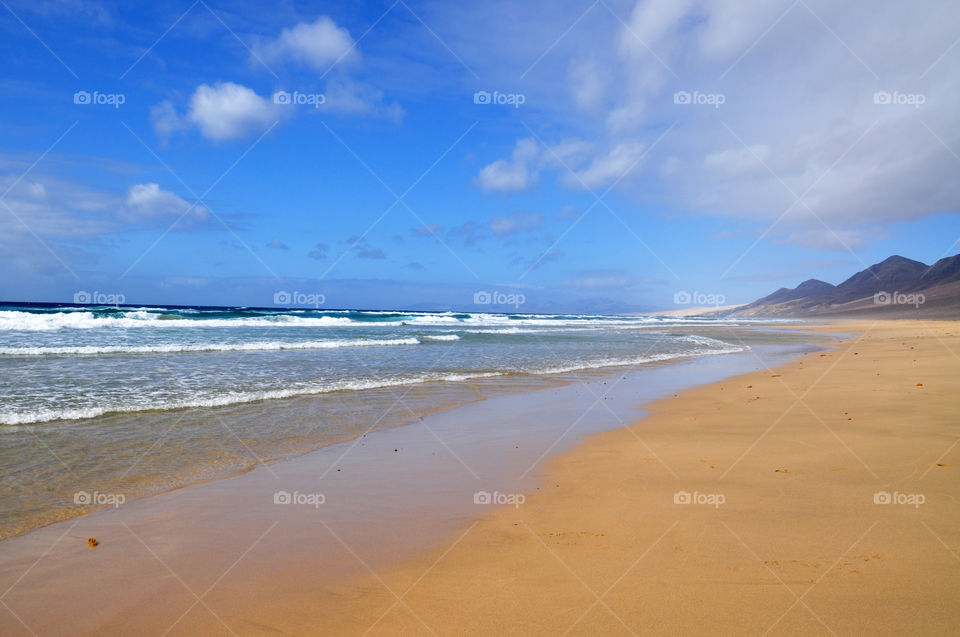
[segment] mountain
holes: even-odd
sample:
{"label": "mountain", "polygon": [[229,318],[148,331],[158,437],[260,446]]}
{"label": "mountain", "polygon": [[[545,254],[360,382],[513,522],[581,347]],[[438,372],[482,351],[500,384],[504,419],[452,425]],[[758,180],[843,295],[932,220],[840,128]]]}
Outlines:
{"label": "mountain", "polygon": [[886,291],[890,292],[911,290],[917,287],[923,274],[931,267],[921,262],[894,255],[881,262],[853,275],[836,287],[836,292],[830,296],[830,303],[843,303],[869,296],[881,291]]}
{"label": "mountain", "polygon": [[739,317],[787,317],[869,315],[909,318],[960,318],[960,255],[941,259],[931,266],[898,255],[894,255],[855,274],[836,286],[812,278],[791,289],[783,288],[752,303],[723,312],[722,316]]}
{"label": "mountain", "polygon": [[815,297],[828,294],[836,289],[836,286],[816,279],[809,279],[792,289],[786,288],[782,288],[771,294],[755,302],[759,304],[770,304],[781,303],[809,297]]}

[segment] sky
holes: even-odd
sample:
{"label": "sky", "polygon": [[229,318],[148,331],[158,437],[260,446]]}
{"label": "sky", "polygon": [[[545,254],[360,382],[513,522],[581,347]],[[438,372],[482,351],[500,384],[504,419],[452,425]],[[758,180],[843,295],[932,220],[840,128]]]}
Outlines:
{"label": "sky", "polygon": [[110,296],[131,304],[310,305],[324,308],[640,312],[694,305],[743,303],[814,277],[834,283],[895,253],[928,263],[960,252],[960,4],[947,1],[712,0],[416,2],[106,2],[59,0],[3,0],[0,5],[0,128],[0,300],[62,302]]}

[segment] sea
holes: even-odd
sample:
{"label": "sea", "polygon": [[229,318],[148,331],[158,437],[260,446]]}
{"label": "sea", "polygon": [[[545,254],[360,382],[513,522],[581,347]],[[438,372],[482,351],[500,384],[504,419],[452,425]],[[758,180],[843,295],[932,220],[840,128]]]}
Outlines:
{"label": "sea", "polygon": [[529,391],[591,376],[698,357],[744,352],[756,344],[790,341],[794,334],[763,321],[668,317],[289,309],[234,307],[112,306],[0,303],[0,539],[98,508],[250,469],[256,466],[415,421],[432,412],[452,408],[503,393]]}

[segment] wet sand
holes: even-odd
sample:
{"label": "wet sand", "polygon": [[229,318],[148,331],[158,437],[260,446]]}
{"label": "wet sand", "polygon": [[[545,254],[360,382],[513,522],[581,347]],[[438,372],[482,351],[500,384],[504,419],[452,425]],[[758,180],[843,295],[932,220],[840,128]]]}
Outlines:
{"label": "wet sand", "polygon": [[[200,485],[13,538],[0,547],[0,585],[5,634],[31,634],[10,618],[15,611],[36,634],[164,634],[313,635],[481,634],[954,635],[960,622],[960,422],[956,417],[960,387],[960,323],[881,322],[838,324],[821,329],[857,336],[779,367],[771,360],[738,369],[747,354],[661,367],[675,376],[656,381],[659,388],[705,380],[703,365],[719,362],[734,377],[680,392],[646,406],[646,418],[635,409],[650,378],[640,373],[568,387],[492,400],[451,412],[445,429],[439,413],[424,420],[431,425],[379,432],[342,459],[326,456],[341,446],[268,467],[228,480]],[[277,485],[313,487],[322,476],[328,500],[321,506],[265,506]],[[518,506],[483,507],[480,519],[470,494],[477,489],[525,498]],[[86,549],[86,537],[96,532],[106,539],[97,549]],[[507,445],[501,431],[511,422],[529,425],[513,428]],[[519,472],[546,449],[545,459],[528,472]],[[553,449],[547,444],[570,426],[576,425]],[[579,421],[577,407],[591,407]]]}
{"label": "wet sand", "polygon": [[[228,479],[205,482],[44,527],[0,543],[0,606],[5,634],[112,635],[167,634],[284,634],[290,621],[304,627],[293,632],[315,634],[327,631],[314,612],[315,599],[341,595],[334,588],[376,570],[389,569],[428,554],[495,506],[474,503],[475,492],[522,494],[545,486],[542,461],[571,448],[586,435],[620,427],[645,415],[640,405],[663,395],[782,361],[808,346],[757,346],[750,353],[706,357],[616,374],[568,379],[564,386],[498,396],[448,411],[431,414],[411,426],[375,432],[351,442],[333,445],[291,460],[271,463]],[[288,493],[292,503],[274,502],[276,493]],[[98,539],[97,549],[86,546],[90,536]]]}
{"label": "wet sand", "polygon": [[960,624],[960,426],[956,415],[960,393],[960,327],[959,323],[882,322],[835,325],[824,330],[860,333],[832,351],[807,355],[798,362],[695,389],[650,405],[653,414],[628,428],[600,434],[548,463],[549,482],[518,508],[505,507],[469,527],[428,557],[340,587],[338,595],[314,600],[315,625],[287,623],[288,630],[328,634],[813,635],[955,635]]}

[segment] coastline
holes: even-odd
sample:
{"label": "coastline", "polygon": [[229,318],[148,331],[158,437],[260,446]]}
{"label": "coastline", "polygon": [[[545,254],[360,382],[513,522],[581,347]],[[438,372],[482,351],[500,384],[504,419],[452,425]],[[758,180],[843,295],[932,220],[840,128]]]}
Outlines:
{"label": "coastline", "polygon": [[[549,488],[531,496],[522,509],[504,507],[455,536],[441,552],[341,587],[338,596],[314,600],[313,613],[326,619],[323,634],[761,634],[782,635],[841,634],[952,634],[960,620],[960,568],[960,488],[956,479],[959,430],[954,417],[959,385],[960,323],[913,322],[839,323],[814,328],[828,333],[858,333],[826,351],[772,369],[741,375],[646,405],[652,414],[627,428],[601,433],[548,462]],[[690,505],[675,500],[683,491],[694,496]]]}
{"label": "coastline", "polygon": [[[440,491],[380,504],[397,515],[364,538],[362,529],[286,516],[278,529],[256,529],[256,511],[230,511],[245,523],[198,546],[165,531],[156,497],[138,506],[152,510],[126,529],[138,538],[80,553],[84,532],[71,529],[39,564],[29,565],[47,548],[37,538],[32,559],[0,567],[3,589],[28,566],[31,570],[6,601],[14,610],[63,593],[62,613],[82,599],[66,585],[55,557],[72,558],[78,582],[108,574],[96,560],[140,550],[143,583],[118,606],[106,603],[74,624],[77,634],[128,634],[149,625],[163,630],[180,615],[170,634],[563,634],[639,633],[653,627],[659,634],[813,634],[817,633],[942,634],[959,620],[954,598],[959,589],[956,489],[949,453],[960,432],[949,424],[956,392],[958,324],[888,323],[840,323],[818,328],[825,333],[859,334],[799,360],[697,386],[643,405],[644,417],[582,433],[538,467],[535,484],[502,483],[501,491],[526,494],[522,506],[487,508],[478,520],[476,507],[451,508],[429,529],[410,528],[410,520],[427,520]],[[208,524],[229,509],[207,510],[216,497],[265,472],[261,468],[244,476],[178,491],[178,519]],[[877,491],[925,495],[922,506],[878,506],[872,499]],[[721,506],[675,504],[674,495],[685,491],[695,497],[723,495]],[[418,472],[422,487],[462,470],[452,463],[435,475]],[[383,443],[417,429],[403,428],[377,434]],[[329,540],[341,557],[333,560],[318,545]],[[112,511],[79,519],[109,524]],[[383,476],[368,476],[358,493],[374,487]],[[660,368],[686,374],[683,364]],[[711,358],[726,363],[739,354]]]}
{"label": "coastline", "polygon": [[[476,507],[472,495],[479,490],[519,493],[536,489],[543,478],[540,461],[573,447],[584,436],[630,423],[647,413],[640,406],[661,395],[758,367],[757,353],[773,364],[813,345],[758,346],[753,352],[699,357],[576,380],[552,388],[506,394],[425,417],[422,424],[378,431],[350,442],[333,445],[220,480],[207,481],[46,526],[0,543],[0,586],[16,585],[6,600],[30,626],[63,626],[68,616],[75,634],[122,632],[108,627],[130,619],[127,631],[153,624],[160,631],[195,600],[180,581],[195,589],[222,574],[242,554],[240,567],[257,569],[261,576],[242,583],[251,599],[278,599],[276,594],[255,593],[269,578],[272,587],[292,573],[324,589],[366,572],[366,567],[385,568],[430,552],[451,534],[489,510]],[[294,493],[315,489],[321,483],[328,499],[322,509],[274,506],[273,493],[282,488]],[[82,592],[94,581],[102,600],[92,608]],[[87,536],[102,542],[94,552],[86,548]],[[364,558],[358,562],[339,540],[344,540]],[[55,611],[46,604],[55,590],[59,602]],[[237,588],[222,603],[235,607]],[[306,566],[301,554],[306,546],[312,553]],[[213,593],[225,592],[223,581]],[[138,583],[123,581],[135,575]],[[324,576],[315,576],[320,564]]]}
{"label": "coastline", "polygon": [[[655,331],[641,318],[640,330],[576,331],[546,337],[529,326],[505,331],[457,329],[462,335],[449,334],[449,324],[408,328],[348,326],[353,339],[316,340],[291,327],[281,335],[309,348],[301,352],[229,353],[245,337],[262,345],[262,334],[231,326],[204,338],[227,339],[226,352],[165,354],[39,355],[57,347],[11,347],[8,352],[29,352],[23,356],[0,356],[4,373],[27,375],[31,379],[17,398],[5,394],[0,461],[9,476],[0,489],[0,540],[96,509],[73,501],[77,493],[122,494],[128,502],[212,479],[225,478],[260,465],[299,456],[326,445],[348,442],[368,432],[415,423],[421,417],[499,395],[534,390],[671,360],[675,361],[741,347],[688,333],[690,326],[668,326]],[[421,346],[385,347],[375,360],[363,360],[349,346],[385,329],[403,332]],[[317,374],[348,381],[351,388],[278,398],[275,393],[257,391],[267,385],[285,396],[292,387],[275,383],[278,377],[311,378],[310,388],[317,389]],[[217,394],[218,406],[178,408],[180,402],[196,403],[176,378],[188,378],[197,391]],[[198,335],[158,336],[149,327],[137,333],[153,352],[158,339],[196,341]],[[99,342],[103,335],[51,335],[47,341]],[[168,320],[86,318],[98,327],[118,321],[149,325]],[[97,405],[94,418],[78,418],[80,404]],[[31,417],[62,414],[66,419],[32,423]],[[158,390],[164,397],[153,410],[137,411],[145,403],[156,402]],[[736,338],[757,338],[746,325]],[[242,370],[235,386],[226,382],[235,369]],[[78,386],[90,389],[66,396],[63,389]],[[132,386],[118,375],[118,369],[137,379]],[[362,376],[383,376],[370,386]],[[121,405],[110,397],[122,389]],[[353,319],[323,316],[313,321]],[[438,374],[447,381],[423,380]],[[120,410],[99,413],[111,405]],[[58,385],[43,379],[62,379]],[[494,321],[480,316],[478,323]]]}

